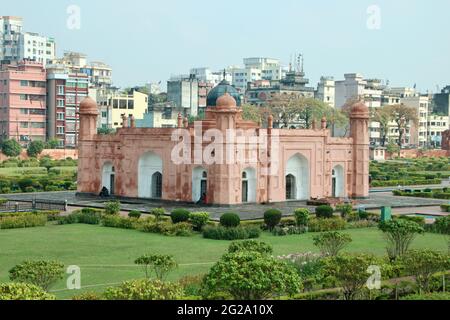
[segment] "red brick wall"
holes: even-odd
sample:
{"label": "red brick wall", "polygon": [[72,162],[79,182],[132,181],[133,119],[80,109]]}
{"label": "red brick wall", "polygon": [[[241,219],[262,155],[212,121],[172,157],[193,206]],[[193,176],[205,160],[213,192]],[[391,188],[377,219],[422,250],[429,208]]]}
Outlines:
{"label": "red brick wall", "polygon": [[[400,156],[402,158],[409,158],[411,159],[423,157],[450,157],[450,150],[429,150],[425,151],[419,150],[413,149],[415,150],[402,150]],[[398,153],[392,154],[387,153],[387,159],[390,159],[394,157],[398,157]]]}
{"label": "red brick wall", "polygon": [[[65,159],[67,158],[78,159],[78,150],[70,149],[59,149],[55,150],[44,150],[40,156],[39,155],[40,158],[47,155],[51,156],[52,159],[59,160]],[[23,150],[20,156],[20,159],[23,160],[28,159],[28,156],[26,150]],[[0,161],[3,161],[8,159],[8,157],[4,155],[4,154],[0,152]]]}

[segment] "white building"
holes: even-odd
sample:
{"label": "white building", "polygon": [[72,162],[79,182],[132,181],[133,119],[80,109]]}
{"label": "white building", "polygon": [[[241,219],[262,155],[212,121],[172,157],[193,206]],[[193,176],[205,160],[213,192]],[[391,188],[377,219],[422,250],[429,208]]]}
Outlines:
{"label": "white building", "polygon": [[315,98],[327,104],[331,107],[334,108],[336,107],[335,100],[336,91],[335,88],[335,82],[333,77],[321,77],[320,81],[318,84],[317,90],[315,96]]}
{"label": "white building", "polygon": [[414,146],[421,147],[426,147],[428,144],[428,122],[430,106],[430,100],[428,95],[421,95],[417,93],[408,95],[401,98],[400,103],[412,108],[416,109],[419,117],[419,124],[418,129],[415,125],[411,127],[411,135],[409,143]]}
{"label": "white building", "polygon": [[56,54],[56,47],[54,39],[40,35],[36,33],[27,32],[23,32],[23,21],[21,17],[4,16],[0,18],[0,60],[17,61],[28,59],[36,61],[41,63],[45,66],[50,61],[54,59]]}
{"label": "white building", "polygon": [[442,140],[442,133],[445,131],[450,129],[450,120],[448,116],[438,115],[432,115],[429,116],[427,124],[428,130],[427,134],[428,136],[428,142],[431,147],[437,148],[441,148]]}

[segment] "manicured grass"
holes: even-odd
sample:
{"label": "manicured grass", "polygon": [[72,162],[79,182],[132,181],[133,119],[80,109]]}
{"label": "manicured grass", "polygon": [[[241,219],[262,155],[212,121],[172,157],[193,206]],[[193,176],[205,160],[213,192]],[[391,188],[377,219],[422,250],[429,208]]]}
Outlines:
{"label": "manicured grass", "polygon": [[[143,233],[138,231],[107,228],[99,226],[79,225],[69,225],[63,226],[49,225],[45,227],[13,230],[0,230],[0,282],[8,281],[8,271],[15,265],[27,259],[56,259],[68,265],[76,265],[81,267],[81,283],[84,288],[80,291],[64,291],[66,279],[61,281],[54,288],[58,298],[67,298],[84,291],[91,291],[102,292],[107,286],[127,280],[144,277],[141,269],[133,265],[133,261],[140,255],[151,252],[169,254],[173,254],[180,265],[178,270],[171,275],[169,280],[175,280],[186,275],[205,274],[227,249],[230,242],[204,239],[199,235],[188,238],[165,237],[160,235]],[[273,244],[276,255],[313,251],[316,251],[311,240],[315,234],[310,234],[282,237],[275,237],[268,233],[264,233],[260,240]],[[353,243],[348,247],[348,251],[355,252],[368,252],[383,256],[385,252],[385,243],[381,233],[376,229],[358,229],[345,231],[353,237]],[[417,238],[414,243],[414,248],[427,248],[444,251],[448,250],[442,235],[427,234]]]}
{"label": "manicured grass", "polygon": [[13,167],[11,168],[0,168],[0,176],[9,177],[19,177],[27,173],[31,173],[28,175],[47,175],[47,169],[43,167]]}

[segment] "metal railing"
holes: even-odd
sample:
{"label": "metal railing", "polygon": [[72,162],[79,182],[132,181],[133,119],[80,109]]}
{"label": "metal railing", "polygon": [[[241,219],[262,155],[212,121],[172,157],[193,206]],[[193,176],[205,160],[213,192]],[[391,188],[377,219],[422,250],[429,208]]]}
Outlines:
{"label": "metal railing", "polygon": [[0,205],[0,212],[4,213],[17,212],[43,211],[50,211],[54,210],[67,211],[67,201],[42,200],[38,200],[32,199],[34,200],[27,201],[23,200],[19,201],[9,201],[5,203]]}

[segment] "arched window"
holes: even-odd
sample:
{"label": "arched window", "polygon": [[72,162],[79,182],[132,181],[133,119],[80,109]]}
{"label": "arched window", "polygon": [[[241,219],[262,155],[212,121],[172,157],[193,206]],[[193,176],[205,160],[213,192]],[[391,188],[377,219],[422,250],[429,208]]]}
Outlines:
{"label": "arched window", "polygon": [[242,177],[242,179],[247,179],[247,173],[245,172],[243,172]]}
{"label": "arched window", "polygon": [[202,174],[202,178],[205,179],[207,179],[208,176],[206,171],[205,170]]}
{"label": "arched window", "polygon": [[153,174],[152,179],[152,198],[157,199],[163,198],[162,197],[162,174],[159,172],[157,172]]}
{"label": "arched window", "polygon": [[286,199],[289,200],[296,200],[296,181],[295,177],[291,174],[290,173],[287,177],[286,175]]}

